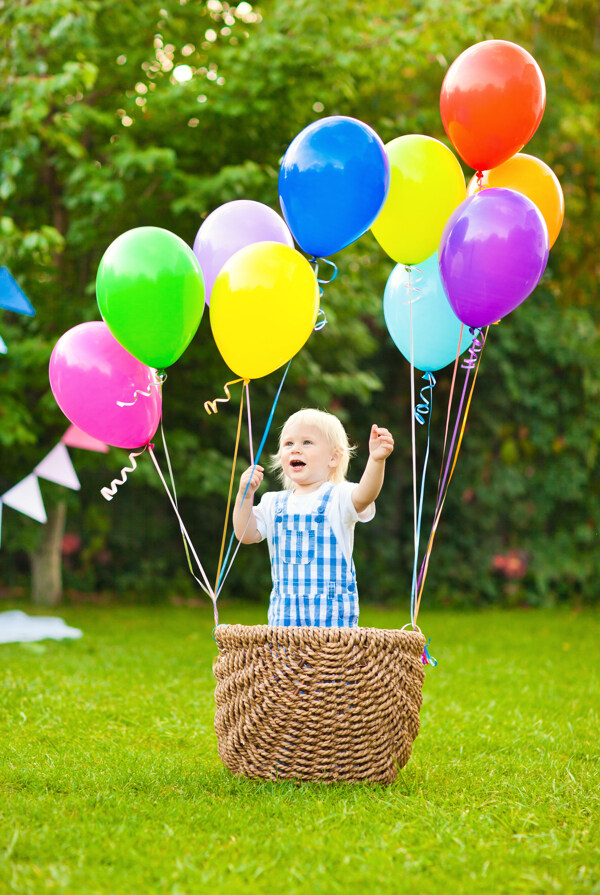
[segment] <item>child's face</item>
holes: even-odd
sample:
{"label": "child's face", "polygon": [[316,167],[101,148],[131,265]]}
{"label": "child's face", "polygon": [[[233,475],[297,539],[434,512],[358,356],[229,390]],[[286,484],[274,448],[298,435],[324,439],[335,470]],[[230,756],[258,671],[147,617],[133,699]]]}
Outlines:
{"label": "child's face", "polygon": [[283,431],[280,456],[283,470],[285,474],[295,485],[301,489],[321,484],[328,480],[330,473],[339,463],[338,452],[332,448],[323,434],[316,427],[302,424],[292,424]]}

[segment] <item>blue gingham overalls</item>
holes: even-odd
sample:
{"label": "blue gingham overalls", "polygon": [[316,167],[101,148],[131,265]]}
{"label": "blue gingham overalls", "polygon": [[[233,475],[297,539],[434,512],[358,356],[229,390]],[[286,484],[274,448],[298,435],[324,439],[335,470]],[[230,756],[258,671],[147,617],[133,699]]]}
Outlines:
{"label": "blue gingham overalls", "polygon": [[291,514],[287,511],[291,491],[279,493],[275,499],[273,537],[270,549],[273,586],[268,614],[268,625],[291,626],[356,627],[358,622],[358,599],[354,562],[348,563],[326,516],[326,509],[331,497],[333,486],[329,485],[319,499],[316,512],[304,514]]}

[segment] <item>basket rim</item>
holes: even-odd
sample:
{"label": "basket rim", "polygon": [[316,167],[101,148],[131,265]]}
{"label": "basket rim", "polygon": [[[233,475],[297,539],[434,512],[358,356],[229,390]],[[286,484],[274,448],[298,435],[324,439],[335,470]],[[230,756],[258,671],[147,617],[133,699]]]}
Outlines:
{"label": "basket rim", "polygon": [[376,642],[382,648],[394,648],[401,647],[411,653],[420,654],[427,642],[421,631],[377,628],[368,626],[362,627],[279,626],[259,625],[248,625],[221,623],[214,628],[213,635],[219,650],[240,646],[260,645],[269,642],[285,645],[324,645],[328,644],[359,645]]}

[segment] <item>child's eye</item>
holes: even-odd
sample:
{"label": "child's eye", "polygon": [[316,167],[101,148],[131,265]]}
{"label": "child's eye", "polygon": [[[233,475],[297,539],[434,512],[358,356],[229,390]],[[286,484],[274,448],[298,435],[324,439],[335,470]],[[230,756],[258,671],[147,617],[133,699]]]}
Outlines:
{"label": "child's eye", "polygon": [[304,444],[312,444],[312,442],[310,440],[306,439],[305,441],[304,439]]}

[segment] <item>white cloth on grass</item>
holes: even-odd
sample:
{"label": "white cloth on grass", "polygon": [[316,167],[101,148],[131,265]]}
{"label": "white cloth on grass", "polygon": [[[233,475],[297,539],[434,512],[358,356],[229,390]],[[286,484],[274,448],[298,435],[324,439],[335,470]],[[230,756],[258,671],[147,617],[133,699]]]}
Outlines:
{"label": "white cloth on grass", "polygon": [[59,640],[64,639],[76,639],[82,636],[83,632],[79,629],[68,626],[63,619],[54,617],[32,617],[21,611],[15,610],[0,613],[0,643],[31,642],[47,639]]}

